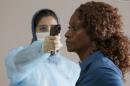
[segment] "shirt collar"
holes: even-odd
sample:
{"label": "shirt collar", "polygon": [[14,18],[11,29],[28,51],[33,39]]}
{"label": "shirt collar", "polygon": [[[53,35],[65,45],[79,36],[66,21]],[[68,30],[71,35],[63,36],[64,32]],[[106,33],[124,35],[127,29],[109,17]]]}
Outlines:
{"label": "shirt collar", "polygon": [[81,70],[84,71],[87,66],[92,62],[95,60],[97,60],[97,59],[102,57],[103,55],[104,54],[100,51],[95,51],[95,52],[88,56],[82,61],[80,63]]}

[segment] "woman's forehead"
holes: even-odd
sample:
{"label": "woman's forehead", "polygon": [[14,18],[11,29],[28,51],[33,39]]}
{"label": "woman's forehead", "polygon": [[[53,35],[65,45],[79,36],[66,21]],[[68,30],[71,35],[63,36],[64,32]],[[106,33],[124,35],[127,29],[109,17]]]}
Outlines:
{"label": "woman's forehead", "polygon": [[71,17],[69,24],[72,25],[76,25],[80,23],[80,21],[78,16],[78,12],[76,10],[73,15]]}

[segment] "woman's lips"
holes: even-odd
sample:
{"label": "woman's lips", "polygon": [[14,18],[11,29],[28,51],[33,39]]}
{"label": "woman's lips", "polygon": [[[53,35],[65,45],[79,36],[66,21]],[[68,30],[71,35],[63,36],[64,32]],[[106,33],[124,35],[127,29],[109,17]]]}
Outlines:
{"label": "woman's lips", "polygon": [[71,45],[71,42],[67,40],[66,41],[66,45],[69,46]]}

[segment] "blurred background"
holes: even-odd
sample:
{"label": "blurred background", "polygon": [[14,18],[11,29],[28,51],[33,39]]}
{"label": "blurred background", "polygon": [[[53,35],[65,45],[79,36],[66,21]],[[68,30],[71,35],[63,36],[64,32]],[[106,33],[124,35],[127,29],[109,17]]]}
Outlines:
{"label": "blurred background", "polygon": [[[73,61],[78,62],[79,60],[78,56],[76,54],[72,53],[68,53],[66,49],[65,43],[65,39],[64,34],[68,28],[67,29],[68,25],[69,19],[73,13],[76,8],[80,6],[79,5],[87,1],[92,1],[90,0],[0,0],[0,86],[9,86],[9,81],[6,74],[6,71],[4,63],[5,58],[10,49],[25,45],[30,44],[32,36],[31,31],[31,20],[34,13],[40,9],[44,8],[48,8],[53,10],[56,12],[60,19],[60,22],[62,26],[62,33],[61,31],[62,42],[64,45],[65,46],[61,49],[61,53]],[[120,13],[122,16],[124,25],[123,26],[125,34],[130,37],[130,28],[129,30],[130,24],[130,10],[129,12],[130,6],[130,0],[92,0],[95,1],[101,1],[106,2],[118,8]],[[130,73],[127,73],[126,78],[126,86],[130,86]]]}

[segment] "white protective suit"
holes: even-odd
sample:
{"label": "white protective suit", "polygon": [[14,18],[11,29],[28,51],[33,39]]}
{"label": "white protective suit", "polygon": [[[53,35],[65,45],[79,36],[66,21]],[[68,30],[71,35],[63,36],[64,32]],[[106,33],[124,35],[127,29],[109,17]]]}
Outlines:
{"label": "white protective suit", "polygon": [[10,51],[5,61],[6,65],[6,67],[9,79],[10,79],[10,86],[75,86],[75,84],[78,78],[79,78],[80,70],[80,69],[79,65],[73,62],[62,56],[58,53],[52,56],[51,57],[49,53],[45,53],[41,51],[42,43],[41,41],[36,41],[30,45],[13,49]]}

